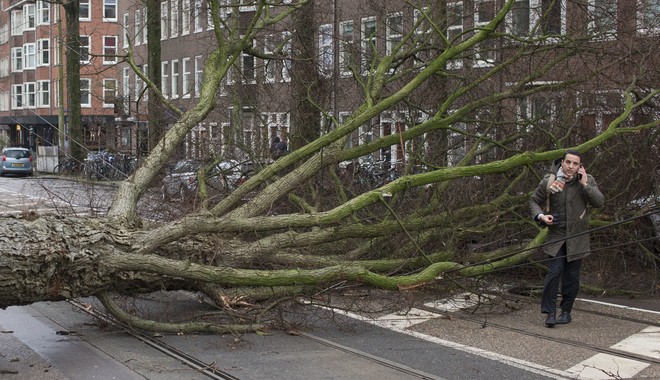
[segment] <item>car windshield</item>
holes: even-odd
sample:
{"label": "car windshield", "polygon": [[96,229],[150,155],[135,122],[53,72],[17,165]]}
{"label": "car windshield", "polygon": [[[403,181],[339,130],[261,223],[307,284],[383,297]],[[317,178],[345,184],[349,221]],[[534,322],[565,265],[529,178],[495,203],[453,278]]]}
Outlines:
{"label": "car windshield", "polygon": [[25,158],[29,158],[31,154],[30,153],[29,151],[25,150],[6,150],[4,154],[6,157],[11,158],[18,159]]}
{"label": "car windshield", "polygon": [[178,173],[195,172],[201,165],[202,164],[192,161],[179,161],[175,166],[172,171],[174,173]]}

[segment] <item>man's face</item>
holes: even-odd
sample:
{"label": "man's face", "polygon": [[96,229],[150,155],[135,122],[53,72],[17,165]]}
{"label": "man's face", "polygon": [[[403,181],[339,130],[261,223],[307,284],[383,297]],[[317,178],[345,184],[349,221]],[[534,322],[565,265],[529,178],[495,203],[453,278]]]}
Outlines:
{"label": "man's face", "polygon": [[572,154],[567,154],[563,160],[561,165],[564,172],[569,178],[574,178],[577,173],[581,163],[580,157]]}

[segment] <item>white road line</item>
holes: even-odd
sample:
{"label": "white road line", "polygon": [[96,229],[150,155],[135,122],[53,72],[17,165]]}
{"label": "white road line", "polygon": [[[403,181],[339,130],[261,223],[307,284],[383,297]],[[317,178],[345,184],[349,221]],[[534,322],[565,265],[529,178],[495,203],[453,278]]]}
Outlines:
{"label": "white road line", "polygon": [[600,301],[590,299],[578,298],[575,300],[591,303],[603,305],[613,307],[620,308],[628,310],[646,312],[644,313],[656,314],[660,315],[660,312],[652,310],[636,308],[623,305],[616,304]]}

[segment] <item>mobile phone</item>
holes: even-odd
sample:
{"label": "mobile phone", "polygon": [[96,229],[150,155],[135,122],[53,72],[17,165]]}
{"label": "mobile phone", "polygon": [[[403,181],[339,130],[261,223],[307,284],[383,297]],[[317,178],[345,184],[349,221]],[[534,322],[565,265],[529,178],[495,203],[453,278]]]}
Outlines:
{"label": "mobile phone", "polygon": [[582,180],[582,174],[580,173],[578,173],[578,181]]}

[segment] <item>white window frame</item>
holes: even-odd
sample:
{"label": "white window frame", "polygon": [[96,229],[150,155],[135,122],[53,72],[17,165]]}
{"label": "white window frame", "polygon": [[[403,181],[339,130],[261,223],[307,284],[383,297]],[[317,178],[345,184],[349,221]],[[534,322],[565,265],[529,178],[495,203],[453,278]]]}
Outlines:
{"label": "white window frame", "polygon": [[11,61],[12,63],[11,68],[11,72],[22,72],[23,70],[23,46],[19,47],[11,48]]}
{"label": "white window frame", "polygon": [[37,82],[37,107],[46,108],[50,107],[50,80],[41,80]]}
{"label": "white window frame", "polygon": [[191,61],[191,57],[184,57],[181,61],[181,66],[182,88],[182,98],[191,98],[192,84]]}
{"label": "white window frame", "polygon": [[37,8],[37,25],[50,25],[50,14],[51,6],[49,2],[40,0],[36,2]]}
{"label": "white window frame", "polygon": [[[494,45],[495,41],[494,39],[488,39],[475,46],[475,54],[472,63],[473,67],[492,67],[495,62],[495,56],[496,50]],[[496,3],[496,0],[473,0],[474,10],[474,24],[477,29],[483,27],[489,23],[494,18],[488,19],[481,19],[480,5],[490,4],[492,7],[492,17],[494,17],[498,10]]]}
{"label": "white window frame", "polygon": [[10,18],[11,28],[11,36],[18,36],[22,35],[24,26],[23,13],[22,9],[18,9],[20,10],[15,10],[11,12]]}
{"label": "white window frame", "polygon": [[[520,37],[525,37],[529,36],[532,27],[531,24],[531,13],[530,0],[516,0],[510,10],[505,17],[506,31],[511,34]],[[518,19],[518,15],[525,17],[525,20]]]}
{"label": "white window frame", "polygon": [[23,95],[24,103],[23,108],[27,108],[32,109],[37,107],[37,86],[36,82],[26,82],[22,84],[24,85],[23,91]]}
{"label": "white window frame", "polygon": [[[394,52],[394,48],[401,42],[403,37],[403,32],[404,18],[402,12],[394,12],[387,15],[386,30],[386,54],[390,55]],[[395,22],[397,22],[400,29],[398,30],[393,26],[394,20],[399,20]]]}
{"label": "white window frame", "polygon": [[92,98],[91,93],[92,89],[91,84],[91,79],[87,78],[80,78],[80,100],[82,108],[91,108],[92,104]]}
{"label": "white window frame", "polygon": [[[376,17],[372,16],[361,18],[360,28],[361,38],[361,62],[362,72],[367,74],[371,69],[372,61],[376,59],[377,45],[377,33],[378,29]],[[374,31],[372,35],[367,35],[367,28],[371,29],[370,25],[373,24]],[[367,52],[372,52],[371,57],[367,56]]]}
{"label": "white window frame", "polygon": [[[110,35],[102,36],[103,40],[103,64],[113,64],[117,63],[118,59],[118,41],[117,36]],[[105,44],[109,41],[114,41],[114,46],[109,46]]]}
{"label": "white window frame", "polygon": [[[113,78],[103,78],[103,94],[102,98],[103,102],[103,108],[114,108],[115,102],[117,95],[117,80]],[[112,102],[108,103],[108,95],[111,90],[112,92]],[[109,86],[107,85],[112,84]]]}
{"label": "white window frame", "polygon": [[[341,76],[350,76],[351,74],[350,65],[355,65],[355,37],[354,20],[346,20],[339,23],[339,38],[340,42],[339,49],[339,70]],[[348,27],[348,26],[350,26],[350,32]]]}
{"label": "white window frame", "polygon": [[36,52],[37,63],[36,61],[37,66],[50,66],[51,61],[50,52],[50,39],[46,38],[47,39],[37,39],[36,43],[37,54]]}
{"label": "white window frame", "polygon": [[23,6],[23,31],[35,30],[37,22],[36,17],[36,4],[27,4]]}
{"label": "white window frame", "polygon": [[202,13],[203,15],[202,8],[203,10],[202,4],[202,0],[194,0],[194,13],[192,17],[193,17],[194,21],[193,20],[194,28],[194,33],[198,33],[203,31],[202,18]]}
{"label": "white window frame", "polygon": [[[128,67],[123,67],[121,71],[122,96],[126,99],[130,99],[131,91],[131,85],[130,81],[131,75],[131,69]],[[137,84],[136,86],[136,95],[137,93]],[[126,102],[124,102],[124,106],[126,107]],[[136,82],[137,80],[137,74],[136,76]],[[137,99],[137,94],[136,97]]]}
{"label": "white window frame", "polygon": [[143,20],[143,13],[141,9],[137,9],[135,10],[134,19],[134,43],[137,47],[137,45],[141,45],[143,42],[142,36]]}
{"label": "white window frame", "polygon": [[[453,43],[454,36],[458,36],[462,34],[464,29],[463,21],[465,14],[465,6],[463,1],[454,1],[447,3],[447,11],[448,17],[455,15],[459,16],[460,23],[452,23],[451,24],[452,20],[448,20],[447,24],[447,33],[446,37],[449,39],[449,43]],[[460,58],[454,59],[448,62],[447,65],[449,69],[459,69],[463,67],[463,60]],[[455,13],[449,11],[454,8],[460,11]]]}
{"label": "white window frame", "polygon": [[201,89],[203,81],[203,67],[204,63],[203,60],[203,56],[199,55],[194,57],[194,68],[195,72],[194,77],[194,98],[200,98]]}
{"label": "white window frame", "polygon": [[[80,64],[83,65],[91,63],[91,53],[92,49],[91,42],[91,36],[89,36],[81,35],[80,37],[79,35],[80,41]],[[83,59],[83,58],[86,54],[87,60]],[[87,42],[87,44],[84,43],[85,39]]]}
{"label": "white window frame", "polygon": [[[129,47],[130,37],[130,17],[129,13],[124,13],[122,17],[123,21],[122,36],[122,46],[123,48],[127,48]],[[136,15],[139,10],[140,9],[136,10]]]}
{"label": "white window frame", "polygon": [[23,85],[21,84],[13,84],[15,85],[11,85],[11,109],[22,109],[23,107]]}
{"label": "white window frame", "polygon": [[182,0],[182,4],[181,25],[181,36],[190,34],[191,20],[191,0]]}
{"label": "white window frame", "polygon": [[161,64],[161,89],[162,93],[165,98],[169,98],[170,94],[170,90],[169,88],[170,84],[170,80],[169,76],[170,74],[170,70],[169,61],[162,61]]}
{"label": "white window frame", "polygon": [[[255,56],[250,54],[246,52],[241,52],[241,69],[242,79],[243,83],[248,84],[256,84],[256,74],[257,70],[256,65],[256,60]],[[247,65],[249,61],[250,65]]]}
{"label": "white window frame", "polygon": [[167,40],[169,37],[169,23],[168,19],[169,13],[169,5],[167,1],[163,1],[162,3],[161,1],[161,22],[160,20],[161,28],[161,40]]}
{"label": "white window frame", "polygon": [[32,70],[36,68],[36,43],[27,43],[23,45],[23,70]]}
{"label": "white window frame", "polygon": [[90,0],[79,0],[79,9],[80,13],[79,17],[79,21],[91,21],[91,13]]}
{"label": "white window frame", "polygon": [[606,39],[607,40],[616,38],[617,33],[618,11],[618,0],[588,0],[588,12],[589,18],[588,27],[589,31],[593,33],[596,38],[600,40]]}
{"label": "white window frame", "polygon": [[291,59],[292,55],[292,51],[291,32],[282,32],[283,44],[283,52],[286,58],[282,60],[281,65],[281,82],[290,82],[291,78],[292,66],[292,61]]}
{"label": "white window frame", "polygon": [[[264,83],[274,83],[276,79],[276,60],[265,59],[263,60],[264,78]],[[274,53],[276,46],[275,35],[266,35],[264,39],[264,53],[267,55]]]}
{"label": "white window frame", "polygon": [[660,4],[658,4],[658,0],[637,0],[637,33],[642,34],[647,34],[658,33],[660,30],[660,22],[657,21],[660,19]]}
{"label": "white window frame", "polygon": [[[117,0],[103,0],[103,21],[106,22],[116,22],[117,20]],[[110,13],[110,17],[108,17],[109,12]]]}
{"label": "white window frame", "polygon": [[179,9],[180,1],[178,0],[171,0],[170,15],[170,38],[177,37],[179,35],[180,23],[180,17],[179,19],[180,13]]}
{"label": "white window frame", "polygon": [[[540,23],[540,17],[546,12],[542,7],[543,5],[542,0],[530,0],[530,25],[534,25],[537,31],[537,35],[543,35],[544,32],[542,26],[538,23]],[[566,35],[566,0],[556,0],[556,2],[549,3],[560,7],[560,16],[559,35]]]}
{"label": "white window frame", "polygon": [[171,99],[175,99],[179,98],[179,85],[180,67],[178,59],[172,60],[170,65],[171,69]]}
{"label": "white window frame", "polygon": [[319,26],[318,39],[319,68],[322,75],[326,77],[331,77],[334,71],[334,39],[333,24],[323,24]]}

